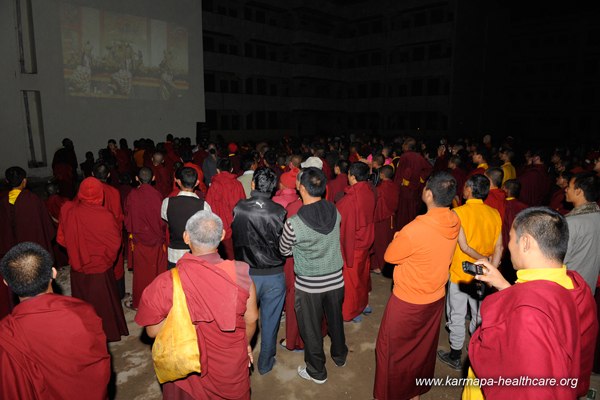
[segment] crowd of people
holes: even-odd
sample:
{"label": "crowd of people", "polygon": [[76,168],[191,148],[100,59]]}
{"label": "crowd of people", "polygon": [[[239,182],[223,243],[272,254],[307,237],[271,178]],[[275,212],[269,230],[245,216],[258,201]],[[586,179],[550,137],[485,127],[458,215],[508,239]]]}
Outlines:
{"label": "crowd of people", "polygon": [[[159,335],[174,304],[174,279],[170,270],[176,268],[197,335],[201,372],[162,385],[164,399],[242,399],[251,397],[248,366],[254,362],[252,341],[260,325],[260,350],[256,364],[259,374],[267,374],[275,367],[276,350],[303,351],[305,364],[298,367],[298,377],[322,385],[328,376],[322,338],[331,337],[330,357],[337,368],[350,361],[344,323],[360,324],[373,311],[369,303],[372,273],[393,277],[393,286],[376,340],[376,367],[373,397],[378,400],[418,398],[432,387],[418,381],[433,377],[436,359],[465,374],[464,399],[548,398],[571,399],[587,394],[592,370],[600,372],[600,344],[597,339],[600,274],[600,149],[590,147],[545,149],[520,143],[511,136],[495,143],[492,138],[420,141],[414,138],[344,137],[282,138],[275,142],[204,142],[193,146],[190,139],[167,135],[164,143],[139,138],[130,150],[126,140],[111,140],[97,154],[87,151],[85,161],[79,165],[72,140],[64,139],[52,162],[53,175],[43,197],[28,189],[26,170],[15,165],[5,171],[7,189],[0,194],[0,274],[6,284],[0,283],[0,398],[11,398],[106,398],[111,365],[106,343],[128,335],[123,306],[136,311],[135,321],[152,337]],[[72,297],[55,294],[52,283],[58,267],[69,265]],[[450,350],[438,349],[440,325],[445,310]],[[132,288],[125,287],[125,269],[133,271]],[[285,318],[285,338],[277,341],[282,314]],[[468,364],[463,355],[469,318]],[[498,382],[499,377],[520,380],[521,384]],[[558,383],[539,384],[540,379],[555,378]]]}

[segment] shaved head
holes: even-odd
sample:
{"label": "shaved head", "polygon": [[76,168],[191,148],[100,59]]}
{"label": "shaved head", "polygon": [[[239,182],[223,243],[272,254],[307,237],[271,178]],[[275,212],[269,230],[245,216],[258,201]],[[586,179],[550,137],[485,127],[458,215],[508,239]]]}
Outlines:
{"label": "shaved head", "polygon": [[9,250],[0,262],[0,273],[5,280],[12,291],[20,297],[31,297],[46,292],[52,277],[53,260],[50,254],[38,244],[30,242],[22,242]]}
{"label": "shaved head", "polygon": [[151,183],[153,176],[152,170],[148,167],[144,167],[139,170],[137,177],[142,184],[147,184]]}

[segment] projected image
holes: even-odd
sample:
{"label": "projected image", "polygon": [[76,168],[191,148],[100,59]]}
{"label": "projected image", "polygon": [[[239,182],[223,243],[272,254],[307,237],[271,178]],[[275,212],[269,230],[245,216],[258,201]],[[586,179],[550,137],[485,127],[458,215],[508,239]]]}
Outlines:
{"label": "projected image", "polygon": [[183,96],[188,87],[188,34],[185,28],[163,21],[136,16],[115,13],[61,2],[61,30],[65,85],[67,93],[73,96],[130,99],[151,99],[167,100]]}

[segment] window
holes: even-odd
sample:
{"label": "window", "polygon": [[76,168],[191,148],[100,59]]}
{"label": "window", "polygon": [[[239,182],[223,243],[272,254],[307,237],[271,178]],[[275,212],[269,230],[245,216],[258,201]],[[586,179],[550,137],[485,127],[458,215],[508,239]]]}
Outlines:
{"label": "window", "polygon": [[383,63],[382,60],[382,53],[380,52],[376,52],[371,54],[371,64],[374,65],[380,65]]}
{"label": "window", "polygon": [[17,16],[17,30],[19,50],[19,57],[21,73],[28,74],[33,74],[37,73],[37,64],[35,46],[31,0],[17,0],[16,8]]}
{"label": "window", "polygon": [[204,75],[204,79],[205,91],[208,92],[215,92],[215,77],[213,73],[205,73]]}
{"label": "window", "polygon": [[219,45],[219,53],[226,54],[227,52],[227,45],[223,43],[222,43],[220,44]]}
{"label": "window", "polygon": [[253,16],[252,9],[246,7],[245,9],[244,7],[244,18],[247,20],[251,21],[253,20]]}
{"label": "window", "polygon": [[223,93],[228,93],[229,91],[229,81],[227,80],[221,80],[220,83],[220,92]]}
{"label": "window", "polygon": [[420,61],[424,60],[425,56],[425,48],[421,46],[420,47],[416,47],[412,49],[412,60],[415,61]]}
{"label": "window", "polygon": [[423,81],[420,79],[416,79],[411,82],[411,96],[421,96],[423,93]]}
{"label": "window", "polygon": [[245,43],[244,48],[244,53],[245,57],[253,57],[253,49],[251,44],[249,43]]}
{"label": "window", "polygon": [[438,78],[432,78],[427,80],[427,95],[431,96],[434,95],[439,95],[440,93],[440,79]]}
{"label": "window", "polygon": [[427,13],[425,12],[421,12],[414,15],[414,26],[417,27],[423,26],[427,25]]}
{"label": "window", "polygon": [[253,115],[254,114],[250,113],[246,116],[246,129],[253,129],[254,127],[254,122]]}
{"label": "window", "polygon": [[47,166],[46,150],[41,105],[40,91],[22,91],[25,122],[27,142],[28,144],[28,164],[29,168],[35,168]]}
{"label": "window", "polygon": [[239,93],[239,83],[237,80],[233,80],[231,81],[230,82],[230,92],[233,93]]}
{"label": "window", "polygon": [[278,92],[277,88],[277,84],[270,84],[270,95],[273,96],[277,96]]}
{"label": "window", "polygon": [[246,78],[245,83],[245,93],[248,94],[253,94],[253,79],[251,78]]}
{"label": "window", "polygon": [[266,123],[266,112],[264,111],[258,111],[260,112],[256,112],[256,128],[259,129],[265,129],[267,128]]}
{"label": "window", "polygon": [[238,49],[237,45],[229,45],[229,54],[236,55],[238,55]]}
{"label": "window", "polygon": [[255,21],[259,23],[265,23],[265,15],[264,11],[258,10],[256,10],[255,15]]}
{"label": "window", "polygon": [[435,44],[429,45],[429,59],[438,59],[442,57],[442,51],[441,44],[437,43]]}
{"label": "window", "polygon": [[238,14],[238,13],[237,9],[230,8],[228,11],[229,11],[229,16],[233,18],[237,18]]}
{"label": "window", "polygon": [[430,11],[430,18],[431,24],[436,24],[443,23],[444,21],[444,9],[440,8],[438,8]]}
{"label": "window", "polygon": [[239,130],[240,128],[240,119],[239,115],[232,115],[231,118],[231,129],[235,130]]}
{"label": "window", "polygon": [[257,45],[256,48],[256,57],[262,59],[266,59],[266,50],[265,46],[261,45]]}
{"label": "window", "polygon": [[260,95],[266,95],[266,83],[265,79],[263,79],[259,78],[258,80],[257,78],[257,94]]}
{"label": "window", "polygon": [[204,36],[203,41],[203,43],[204,51],[208,51],[210,52],[214,51],[214,38],[208,36]]}
{"label": "window", "polygon": [[223,130],[227,130],[230,128],[229,119],[227,115],[221,115],[220,120],[220,129]]}

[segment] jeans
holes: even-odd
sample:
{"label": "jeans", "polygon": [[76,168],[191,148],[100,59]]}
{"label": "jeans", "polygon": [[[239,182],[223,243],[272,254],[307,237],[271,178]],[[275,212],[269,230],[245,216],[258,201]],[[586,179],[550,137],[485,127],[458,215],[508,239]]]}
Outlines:
{"label": "jeans", "polygon": [[285,277],[283,272],[272,275],[250,275],[253,281],[256,289],[260,323],[261,339],[261,346],[258,361],[258,370],[260,374],[265,374],[272,370],[275,360],[278,328],[279,330],[280,319],[284,303],[286,290],[285,285]]}

